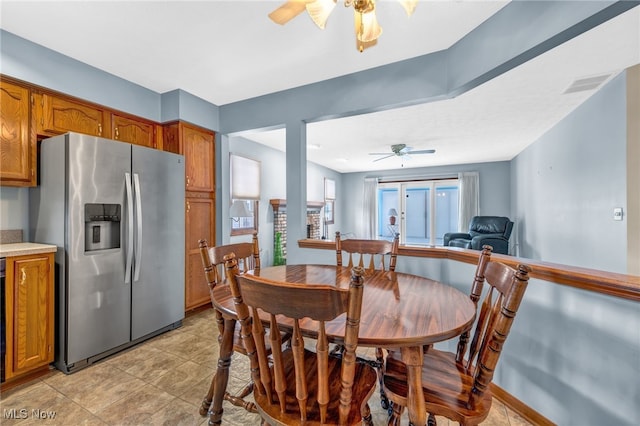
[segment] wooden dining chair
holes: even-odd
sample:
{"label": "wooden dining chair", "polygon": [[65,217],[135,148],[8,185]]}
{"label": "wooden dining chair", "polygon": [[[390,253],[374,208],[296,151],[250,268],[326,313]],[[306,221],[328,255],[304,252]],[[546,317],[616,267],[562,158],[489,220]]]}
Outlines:
{"label": "wooden dining chair", "polygon": [[[222,284],[226,278],[226,270],[224,266],[224,256],[234,252],[241,272],[260,269],[260,253],[257,233],[254,232],[251,242],[245,242],[219,246],[209,247],[206,240],[199,240],[201,258],[212,301],[214,296],[213,290],[218,285]],[[224,399],[236,406],[242,407],[251,412],[257,412],[254,403],[245,399],[253,390],[254,382],[250,381],[237,395],[232,395],[226,390],[229,372],[229,363],[219,359],[217,371],[203,400],[199,412],[204,417],[211,407],[214,389],[216,385],[225,388]],[[244,355],[248,355],[240,339],[240,325],[234,321],[233,351]],[[216,320],[219,333],[218,340],[221,341],[225,331],[225,320],[220,312],[215,310]],[[284,334],[281,339],[286,342],[290,339],[290,334]]]}
{"label": "wooden dining chair", "polygon": [[[375,370],[367,364],[355,361],[363,294],[363,268],[353,268],[349,289],[326,285],[299,284],[267,280],[251,274],[239,274],[235,255],[228,255],[226,265],[235,307],[242,330],[243,341],[249,355],[252,375],[256,384],[253,396],[264,425],[372,425],[371,414],[367,402],[375,389],[377,378]],[[329,356],[326,323],[344,315],[338,324],[343,330],[345,351],[340,358]],[[300,329],[311,321],[317,331],[315,352],[306,349]],[[283,348],[278,331],[279,326],[285,331],[292,331],[291,345]],[[267,356],[267,344],[269,340],[273,349],[271,358]],[[268,322],[270,331],[267,338],[262,321]]]}
{"label": "wooden dining chair", "polygon": [[[361,267],[366,267],[366,271],[381,270],[395,271],[399,245],[399,234],[396,233],[393,241],[381,240],[359,239],[341,239],[341,234],[339,231],[335,233],[336,255],[336,262],[337,266],[343,266],[343,252],[348,258],[348,267],[352,267],[356,264]],[[384,369],[384,353],[382,348],[376,348],[375,355],[377,360],[372,364],[376,369],[380,386],[381,407],[388,410],[389,406],[382,387],[382,373]],[[338,353],[344,349],[338,345],[331,352]]]}
{"label": "wooden dining chair", "polygon": [[339,230],[335,235],[336,253],[336,264],[343,267],[343,253],[348,256],[348,264],[344,266],[352,267],[357,264],[357,266],[365,267],[369,271],[376,269],[394,271],[396,266],[399,243],[399,235],[397,232],[393,241],[381,240],[359,239],[348,239],[342,240]]}
{"label": "wooden dining chair", "polygon": [[[486,419],[489,413],[492,401],[490,386],[499,357],[526,289],[531,269],[527,265],[519,264],[516,269],[495,261],[486,261],[482,280],[473,282],[480,288],[475,289],[480,294],[483,281],[488,284],[480,310],[471,342],[467,345],[468,335],[462,334],[456,353],[441,351],[429,348],[423,356],[422,385],[426,409],[429,414],[429,425],[436,425],[435,415],[443,416],[462,425],[475,425]],[[384,391],[393,404],[393,412],[389,420],[389,425],[398,425],[401,414],[408,403],[408,384],[407,371],[399,353],[393,352],[387,356],[383,381]]]}
{"label": "wooden dining chair", "polygon": [[[491,255],[493,251],[493,247],[489,245],[484,245],[478,259],[469,297],[474,304],[477,312],[478,306],[478,302],[482,296],[482,292],[485,280],[485,274],[486,268],[491,259]],[[457,354],[464,354],[470,337],[470,333],[471,329],[470,329],[463,332],[460,336],[458,340]],[[430,348],[426,348],[427,351]]]}

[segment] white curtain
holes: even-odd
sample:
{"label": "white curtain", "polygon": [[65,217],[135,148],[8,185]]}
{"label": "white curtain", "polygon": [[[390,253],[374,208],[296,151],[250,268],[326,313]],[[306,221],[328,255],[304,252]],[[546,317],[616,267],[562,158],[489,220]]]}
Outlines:
{"label": "white curtain", "polygon": [[459,222],[458,227],[460,232],[467,232],[469,228],[469,223],[473,217],[479,215],[479,176],[478,172],[465,172],[458,175],[459,183],[459,204],[460,208],[459,213]]}
{"label": "white curtain", "polygon": [[374,239],[376,235],[376,208],[377,186],[378,183],[377,178],[365,178],[364,181],[363,214],[362,229],[362,235],[357,238],[370,239]]}

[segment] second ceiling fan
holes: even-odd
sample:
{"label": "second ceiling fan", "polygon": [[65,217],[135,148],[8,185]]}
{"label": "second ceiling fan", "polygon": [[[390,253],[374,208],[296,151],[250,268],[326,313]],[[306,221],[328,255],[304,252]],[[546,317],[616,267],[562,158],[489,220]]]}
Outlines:
{"label": "second ceiling fan", "polygon": [[417,150],[413,150],[405,144],[392,144],[391,147],[391,153],[386,152],[384,153],[369,153],[369,155],[379,155],[383,156],[372,161],[376,162],[388,158],[396,156],[401,157],[409,155],[420,154],[432,154],[436,152],[435,149]]}

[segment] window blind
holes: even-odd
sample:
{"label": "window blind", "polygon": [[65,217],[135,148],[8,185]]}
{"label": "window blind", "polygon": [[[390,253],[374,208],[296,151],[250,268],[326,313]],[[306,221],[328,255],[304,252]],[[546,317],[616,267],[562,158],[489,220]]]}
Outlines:
{"label": "window blind", "polygon": [[230,156],[231,186],[231,199],[256,200],[260,200],[260,181],[261,163],[258,161],[232,154]]}

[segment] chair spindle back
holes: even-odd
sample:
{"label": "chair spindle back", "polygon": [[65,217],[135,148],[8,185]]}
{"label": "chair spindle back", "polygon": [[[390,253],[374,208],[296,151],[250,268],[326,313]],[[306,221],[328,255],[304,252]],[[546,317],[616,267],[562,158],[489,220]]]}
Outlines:
{"label": "chair spindle back", "polygon": [[[327,285],[312,285],[273,281],[251,274],[239,274],[236,260],[232,254],[225,257],[228,278],[242,332],[243,341],[251,360],[251,369],[254,382],[260,384],[256,389],[256,403],[263,418],[285,416],[295,414],[302,425],[307,421],[334,422],[339,418],[339,424],[353,424],[355,415],[359,416],[361,412],[352,410],[353,387],[356,368],[356,351],[363,294],[363,268],[353,268],[349,290]],[[344,337],[345,349],[341,363],[330,362],[325,323],[335,319],[346,312]],[[315,353],[305,349],[301,328],[302,321],[316,321],[318,333]],[[283,349],[277,329],[292,328],[291,349]],[[262,322],[269,323],[269,338],[272,351],[272,360],[266,356],[266,334]],[[372,370],[372,391],[375,383],[375,374]],[[310,395],[316,395],[315,401],[308,401]],[[292,369],[296,380],[292,385]],[[333,396],[339,391],[339,400]]]}
{"label": "chair spindle back", "polygon": [[[350,239],[342,240],[340,232],[336,232],[335,240],[336,244],[336,264],[343,267],[343,252],[348,253],[348,267],[359,266],[365,268],[369,271],[377,269],[384,270],[395,271],[399,244],[399,234],[396,233],[393,241],[379,240],[355,239]],[[388,257],[388,268],[385,266],[385,257]]]}

